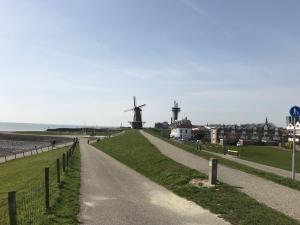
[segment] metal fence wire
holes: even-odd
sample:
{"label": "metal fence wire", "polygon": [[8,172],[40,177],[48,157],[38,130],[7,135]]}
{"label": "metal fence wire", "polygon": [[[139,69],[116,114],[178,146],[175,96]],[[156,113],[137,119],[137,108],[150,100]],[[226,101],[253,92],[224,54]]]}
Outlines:
{"label": "metal fence wire", "polygon": [[8,213],[7,204],[8,200],[6,194],[5,196],[1,196],[0,199],[0,224],[3,225],[1,224],[5,225],[9,224],[8,217]]}
{"label": "metal fence wire", "polygon": [[[59,195],[59,191],[60,185],[58,182],[58,174],[62,180],[64,175],[62,166],[63,162],[63,157],[59,157],[59,162],[60,168],[58,172],[57,168],[57,161],[53,162],[52,164],[48,166],[49,170],[49,204],[50,208],[46,209],[46,193],[45,178],[45,174],[39,174],[28,182],[25,189],[19,190],[16,191],[16,209],[17,225],[34,225],[43,224],[42,221],[46,214],[49,209],[54,205],[56,200]],[[0,194],[0,225],[10,225],[9,219],[8,204],[8,199],[7,194],[3,195]],[[76,147],[76,142],[71,148],[73,153]],[[72,156],[68,158],[71,160]]]}

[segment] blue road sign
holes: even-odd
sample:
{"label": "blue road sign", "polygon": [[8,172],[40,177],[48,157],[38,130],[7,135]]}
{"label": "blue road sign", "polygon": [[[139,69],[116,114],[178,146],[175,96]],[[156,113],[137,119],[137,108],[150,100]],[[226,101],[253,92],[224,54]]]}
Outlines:
{"label": "blue road sign", "polygon": [[290,110],[290,114],[292,117],[296,117],[300,116],[300,107],[296,106],[293,106]]}

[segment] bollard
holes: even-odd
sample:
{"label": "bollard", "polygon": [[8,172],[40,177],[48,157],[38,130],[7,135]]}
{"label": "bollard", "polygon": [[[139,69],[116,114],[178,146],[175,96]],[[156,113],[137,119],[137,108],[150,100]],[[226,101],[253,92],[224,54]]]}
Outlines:
{"label": "bollard", "polygon": [[9,219],[9,224],[12,225],[17,225],[17,215],[16,198],[16,193],[14,190],[13,192],[9,192],[8,195],[8,203]]}
{"label": "bollard", "polygon": [[217,159],[213,158],[210,158],[209,163],[209,184],[214,185],[218,184],[217,183],[217,166],[218,162]]}
{"label": "bollard", "polygon": [[45,207],[47,211],[50,207],[49,194],[49,167],[46,167],[45,170]]}
{"label": "bollard", "polygon": [[58,159],[56,160],[57,172],[57,182],[59,186],[60,183],[60,160]]}
{"label": "bollard", "polygon": [[6,156],[7,157],[5,154],[5,163],[7,160]]}
{"label": "bollard", "polygon": [[17,158],[15,153],[15,160]]}
{"label": "bollard", "polygon": [[65,153],[63,153],[63,159],[62,163],[63,167],[63,172],[67,171],[66,170],[65,160],[66,156],[65,158]]}

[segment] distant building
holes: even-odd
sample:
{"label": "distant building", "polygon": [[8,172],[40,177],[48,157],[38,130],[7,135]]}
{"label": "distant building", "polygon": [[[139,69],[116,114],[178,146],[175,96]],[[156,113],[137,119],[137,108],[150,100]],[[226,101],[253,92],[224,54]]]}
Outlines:
{"label": "distant building", "polygon": [[[292,142],[293,140],[294,129],[294,125],[293,125],[294,123],[290,121],[289,125],[288,123],[286,130],[287,128],[288,137],[288,141]],[[300,134],[300,122],[298,118],[298,120],[296,119],[295,130],[296,142],[299,142]]]}
{"label": "distant building", "polygon": [[173,122],[170,126],[171,130],[170,137],[172,138],[179,139],[190,140],[192,137],[192,126],[191,121],[186,118],[185,119],[173,121]]}
{"label": "distant building", "polygon": [[181,110],[178,106],[178,102],[174,101],[174,105],[171,110],[173,114],[171,121],[170,127],[171,129],[170,138],[185,140],[190,140],[192,137],[192,125],[191,121],[186,118],[181,120],[178,120],[178,114]]}
{"label": "distant building", "polygon": [[168,122],[164,121],[166,122],[159,122],[155,123],[155,126],[154,127],[158,129],[168,129],[169,127],[169,126]]}
{"label": "distant building", "polygon": [[267,117],[265,123],[257,124],[253,124],[231,125],[209,125],[211,132],[211,143],[220,143],[220,139],[229,141],[229,138],[232,142],[240,140],[245,144],[258,144],[263,143],[273,145],[277,144],[282,141],[283,132],[283,128],[277,127],[271,123],[269,123]]}

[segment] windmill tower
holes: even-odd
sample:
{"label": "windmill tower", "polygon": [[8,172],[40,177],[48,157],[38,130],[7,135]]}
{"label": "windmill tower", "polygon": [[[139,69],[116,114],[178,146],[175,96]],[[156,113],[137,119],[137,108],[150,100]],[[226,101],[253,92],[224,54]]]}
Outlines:
{"label": "windmill tower", "polygon": [[142,109],[140,109],[146,105],[147,104],[139,105],[141,106],[136,106],[136,98],[135,96],[133,97],[134,101],[134,108],[132,108],[124,111],[126,112],[130,111],[134,111],[134,114],[133,121],[128,123],[132,124],[131,125],[133,129],[142,129],[145,122],[142,121],[142,117],[141,113]]}

